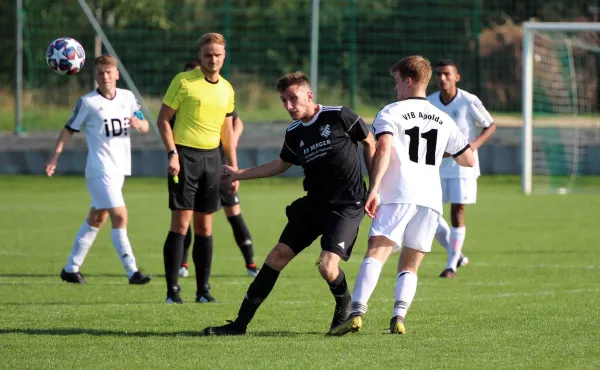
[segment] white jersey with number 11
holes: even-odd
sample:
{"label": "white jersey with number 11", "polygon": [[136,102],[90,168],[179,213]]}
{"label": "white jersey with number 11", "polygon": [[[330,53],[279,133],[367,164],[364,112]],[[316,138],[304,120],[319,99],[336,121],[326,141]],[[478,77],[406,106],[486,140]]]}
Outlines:
{"label": "white jersey with number 11", "polygon": [[469,146],[469,142],[459,130],[456,124],[448,115],[437,108],[424,98],[410,98],[386,106],[377,115],[373,124],[376,138],[384,134],[393,134],[393,145],[389,167],[384,175],[380,189],[381,204],[400,203],[413,204],[430,208],[442,214],[442,196],[439,169],[444,152],[457,156],[463,153]]}

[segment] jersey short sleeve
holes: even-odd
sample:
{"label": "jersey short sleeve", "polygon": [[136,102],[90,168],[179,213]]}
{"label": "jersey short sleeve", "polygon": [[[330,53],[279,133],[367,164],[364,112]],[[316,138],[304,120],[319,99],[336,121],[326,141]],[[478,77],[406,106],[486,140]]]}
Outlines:
{"label": "jersey short sleeve", "polygon": [[388,134],[394,135],[395,130],[394,127],[394,122],[392,117],[387,110],[384,109],[379,112],[375,118],[373,124],[373,128],[376,139],[377,138],[382,135],[387,133]]}
{"label": "jersey short sleeve", "polygon": [[172,109],[177,110],[187,95],[187,90],[185,82],[181,77],[179,73],[172,81],[163,99],[163,103]]}
{"label": "jersey short sleeve", "polygon": [[282,148],[280,153],[280,157],[284,162],[291,163],[295,165],[300,165],[297,153],[291,148],[294,148],[293,139],[292,135],[287,131]]}
{"label": "jersey short sleeve", "polygon": [[448,140],[446,147],[445,152],[449,153],[455,157],[460,155],[469,148],[469,143],[467,139],[460,131],[458,127],[455,122],[451,121],[450,122],[446,122],[450,128],[450,132]]}
{"label": "jersey short sleeve", "polygon": [[473,96],[469,108],[469,113],[472,119],[477,122],[482,126],[486,128],[490,126],[493,122],[493,118],[490,114],[485,108],[478,97]]}
{"label": "jersey short sleeve", "polygon": [[131,116],[135,116],[139,119],[141,120],[145,120],[145,117],[142,110],[141,109],[141,105],[138,101],[133,92],[130,92],[130,104]]}
{"label": "jersey short sleeve", "polygon": [[230,91],[227,109],[227,115],[232,115],[235,109],[235,93],[232,86],[230,84],[229,87],[229,93]]}
{"label": "jersey short sleeve", "polygon": [[366,139],[368,135],[369,131],[364,121],[360,116],[350,109],[343,106],[340,112],[342,122],[344,126],[344,130],[353,140],[358,141],[362,141]]}
{"label": "jersey short sleeve", "polygon": [[85,103],[82,97],[77,102],[73,110],[72,116],[70,118],[67,122],[65,126],[69,130],[78,132],[81,128],[85,122],[87,113]]}

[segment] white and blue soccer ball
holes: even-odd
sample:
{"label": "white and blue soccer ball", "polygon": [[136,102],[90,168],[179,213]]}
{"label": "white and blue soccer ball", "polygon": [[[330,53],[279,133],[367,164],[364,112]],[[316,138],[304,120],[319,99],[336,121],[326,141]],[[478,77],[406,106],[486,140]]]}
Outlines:
{"label": "white and blue soccer ball", "polygon": [[48,66],[55,72],[61,75],[72,75],[78,73],[83,68],[85,61],[85,52],[81,44],[75,39],[68,37],[62,37],[53,41],[47,48],[46,57]]}

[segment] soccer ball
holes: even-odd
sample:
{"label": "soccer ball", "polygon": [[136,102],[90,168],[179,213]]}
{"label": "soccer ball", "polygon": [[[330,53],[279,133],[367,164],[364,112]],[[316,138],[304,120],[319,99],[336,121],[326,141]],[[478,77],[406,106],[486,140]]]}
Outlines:
{"label": "soccer ball", "polygon": [[79,42],[72,38],[68,37],[63,37],[55,40],[47,47],[46,57],[48,66],[55,72],[61,75],[72,75],[78,73],[85,63],[85,51]]}

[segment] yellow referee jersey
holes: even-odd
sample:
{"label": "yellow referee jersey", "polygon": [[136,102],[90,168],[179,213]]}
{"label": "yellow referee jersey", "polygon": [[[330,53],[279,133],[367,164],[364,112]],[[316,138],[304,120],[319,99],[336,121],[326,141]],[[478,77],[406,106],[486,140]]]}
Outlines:
{"label": "yellow referee jersey", "polygon": [[190,71],[179,73],[172,81],[163,99],[164,104],[177,111],[173,134],[175,144],[201,149],[213,149],[218,147],[221,139],[221,129],[226,115],[233,113],[234,109],[234,91],[230,83],[220,76],[218,82],[214,83],[207,80],[200,68]]}

